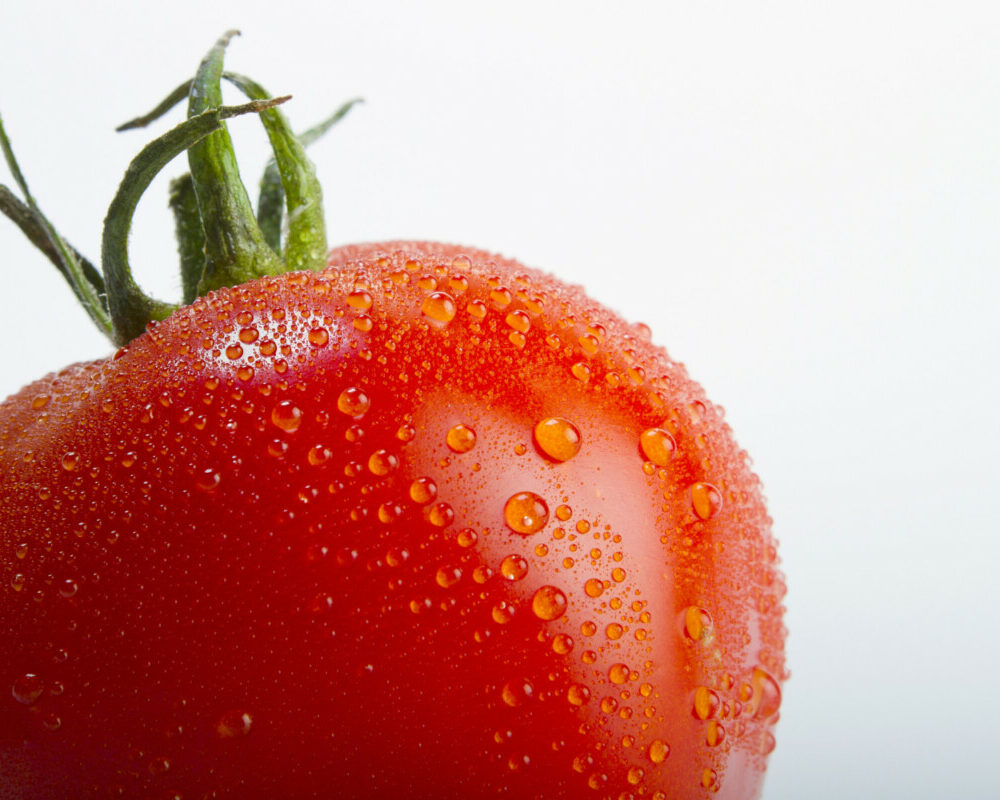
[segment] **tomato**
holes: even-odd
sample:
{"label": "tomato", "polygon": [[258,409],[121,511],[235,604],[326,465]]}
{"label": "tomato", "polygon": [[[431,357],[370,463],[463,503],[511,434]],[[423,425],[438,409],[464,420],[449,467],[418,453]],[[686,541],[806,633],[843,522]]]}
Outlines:
{"label": "tomato", "polygon": [[157,322],[106,359],[75,365],[27,386],[0,406],[0,681],[10,688],[0,707],[0,797],[313,798],[752,798],[760,795],[784,678],[783,579],[758,478],[716,406],[640,325],[630,325],[583,293],[541,272],[481,251],[431,243],[392,242],[335,249],[322,271],[290,271],[210,291]]}

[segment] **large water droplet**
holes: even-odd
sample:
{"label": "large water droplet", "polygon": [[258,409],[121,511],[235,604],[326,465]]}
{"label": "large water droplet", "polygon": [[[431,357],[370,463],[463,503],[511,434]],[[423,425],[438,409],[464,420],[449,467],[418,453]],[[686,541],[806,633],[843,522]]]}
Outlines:
{"label": "large water droplet", "polygon": [[[543,620],[550,621],[560,618],[565,614],[567,606],[567,597],[558,587],[546,585],[539,588],[534,595],[532,601],[532,609],[536,616]],[[567,636],[561,634],[556,637],[558,644],[554,642],[553,647],[560,653],[560,647],[567,645],[568,639],[568,646],[565,652],[572,648],[572,640]]]}
{"label": "large water droplet", "polygon": [[362,389],[355,387],[349,387],[341,392],[338,398],[337,405],[339,411],[344,414],[351,417],[358,418],[364,415],[370,408],[371,403],[369,397]]}
{"label": "large water droplet", "polygon": [[463,424],[457,424],[450,429],[446,436],[446,442],[448,446],[453,452],[461,454],[472,450],[476,442],[476,435],[473,429]]}
{"label": "large water droplet", "polygon": [[766,671],[760,667],[755,667],[752,674],[751,684],[753,689],[752,706],[752,715],[766,719],[775,715],[779,710],[782,699],[781,690],[777,681]]}
{"label": "large water droplet", "polygon": [[648,755],[651,762],[658,764],[663,763],[669,755],[671,747],[661,740],[657,739],[651,743],[648,750]]}
{"label": "large water droplet", "polygon": [[646,459],[658,466],[664,467],[668,465],[676,448],[675,441],[670,433],[660,428],[653,428],[645,431],[640,435],[640,447]]}
{"label": "large water droplet", "polygon": [[529,535],[536,533],[544,527],[548,520],[549,511],[546,503],[541,497],[532,492],[520,492],[508,498],[504,510],[504,515],[507,525],[514,531],[520,534]]}
{"label": "large water droplet", "polygon": [[703,520],[707,520],[717,515],[721,509],[723,503],[721,494],[717,488],[709,483],[699,482],[692,485],[691,490],[692,505],[697,516]]}
{"label": "large water droplet", "polygon": [[526,679],[518,679],[507,682],[502,690],[502,696],[505,703],[511,707],[517,707],[522,705],[534,696],[534,688],[531,682]]}
{"label": "large water droplet", "polygon": [[571,684],[567,691],[567,698],[571,705],[577,706],[581,706],[585,704],[589,701],[591,694],[589,689],[585,685],[579,684]]}
{"label": "large water droplet", "polygon": [[501,573],[507,580],[514,581],[523,579],[527,574],[529,567],[527,560],[519,554],[511,554],[504,558],[500,566]]}
{"label": "large water droplet", "polygon": [[231,739],[245,736],[250,732],[252,723],[252,717],[248,712],[238,709],[234,709],[223,714],[218,723],[216,729],[219,737],[225,739]]}
{"label": "large water droplet", "polygon": [[581,444],[581,435],[579,429],[571,422],[565,419],[557,417],[549,417],[539,422],[534,429],[534,439],[537,446],[543,454],[556,461],[563,462],[572,458],[579,452]]}
{"label": "large water droplet", "polygon": [[436,291],[429,294],[423,302],[421,310],[425,318],[433,324],[440,326],[446,325],[455,317],[457,310],[456,304],[451,296],[444,292]]}
{"label": "large water droplet", "polygon": [[12,688],[12,695],[15,700],[25,705],[31,705],[39,699],[44,691],[44,684],[41,678],[37,675],[33,673],[28,673],[21,676],[14,681]]}
{"label": "large water droplet", "polygon": [[271,412],[271,422],[282,430],[290,433],[298,430],[302,422],[303,412],[291,401],[286,400],[278,403]]}

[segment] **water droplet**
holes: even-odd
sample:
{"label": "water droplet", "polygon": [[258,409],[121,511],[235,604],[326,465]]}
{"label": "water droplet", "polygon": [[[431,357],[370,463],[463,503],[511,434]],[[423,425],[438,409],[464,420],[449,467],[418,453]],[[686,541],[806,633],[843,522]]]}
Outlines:
{"label": "water droplet", "polygon": [[585,383],[589,381],[591,373],[589,366],[582,362],[578,362],[572,365],[571,370],[572,375],[578,380],[583,383]]}
{"label": "water droplet", "polygon": [[62,722],[61,718],[56,713],[49,713],[42,719],[43,726],[50,731],[55,731],[61,728]]}
{"label": "water droplet", "polygon": [[628,770],[627,779],[630,785],[637,785],[642,782],[645,775],[644,770],[638,767],[633,766]]}
{"label": "water droplet", "polygon": [[259,331],[254,327],[245,327],[239,331],[238,337],[242,343],[250,344],[256,341],[259,337]]}
{"label": "water droplet", "polygon": [[379,449],[372,453],[368,460],[368,467],[370,472],[378,476],[383,476],[387,475],[398,467],[399,461],[396,455],[384,449]]}
{"label": "water droplet", "polygon": [[344,414],[357,419],[367,413],[370,408],[371,402],[368,396],[362,389],[355,387],[349,387],[341,392],[338,398],[337,405],[339,411]]}
{"label": "water droplet", "polygon": [[765,731],[763,735],[761,746],[761,751],[762,755],[768,755],[773,752],[776,746],[776,741],[774,735],[769,731]]}
{"label": "water droplet", "polygon": [[695,716],[702,720],[706,720],[716,715],[720,705],[720,700],[717,694],[713,691],[704,686],[696,687],[694,698],[694,707],[693,709]]}
{"label": "water droplet", "polygon": [[724,727],[715,720],[710,720],[706,734],[706,744],[712,747],[717,746],[722,743],[726,733]]}
{"label": "water droplet", "polygon": [[602,595],[604,591],[604,583],[599,579],[595,578],[591,578],[586,581],[584,586],[585,592],[589,597],[596,598]]}
{"label": "water droplet", "polygon": [[567,691],[567,698],[570,703],[575,706],[582,706],[589,701],[591,694],[589,689],[585,686],[581,684],[571,684]]}
{"label": "water droplet", "polygon": [[72,598],[78,591],[79,586],[76,580],[72,578],[67,578],[59,585],[58,592],[63,598]]}
{"label": "water droplet", "polygon": [[372,295],[368,291],[362,290],[355,290],[347,298],[347,303],[350,307],[358,309],[362,311],[366,311],[370,309],[373,303]]}
{"label": "water droplet", "polygon": [[564,462],[572,458],[579,452],[581,444],[581,435],[579,429],[571,422],[563,418],[555,417],[549,417],[539,422],[534,429],[534,439],[537,446],[542,453],[555,461]]}
{"label": "water droplet", "polygon": [[460,582],[463,573],[460,567],[450,565],[441,567],[437,570],[436,577],[436,582],[443,588],[449,588]]}
{"label": "water droplet", "polygon": [[770,674],[760,667],[755,667],[752,674],[751,682],[753,693],[751,702],[752,706],[752,715],[766,719],[775,715],[779,710],[782,699],[780,685]]}
{"label": "water droplet", "polygon": [[720,492],[713,484],[699,482],[692,485],[691,490],[692,505],[697,516],[703,520],[707,520],[717,515],[722,507],[722,497]]}
{"label": "water droplet", "polygon": [[24,559],[28,553],[29,547],[28,543],[22,542],[17,545],[15,549],[15,554],[18,559]]}
{"label": "water droplet", "polygon": [[32,410],[40,410],[46,407],[50,401],[50,397],[45,394],[39,394],[32,399],[31,404]]}
{"label": "water droplet", "polygon": [[695,606],[689,606],[685,612],[685,633],[687,637],[695,641],[701,640],[709,635],[711,631],[712,620],[709,614],[705,611]]}
{"label": "water droplet", "polygon": [[508,498],[504,510],[505,523],[518,534],[530,535],[538,532],[544,527],[548,520],[549,509],[546,503],[540,496],[531,492],[520,492]]}
{"label": "water droplet", "polygon": [[427,519],[433,525],[440,528],[447,527],[453,523],[455,516],[454,510],[448,503],[440,502],[431,507],[428,513]]}
{"label": "water droplet", "polygon": [[522,705],[534,697],[534,688],[531,682],[526,679],[518,679],[509,682],[502,688],[502,696],[505,703],[511,707],[517,707]]}
{"label": "water droplet", "polygon": [[505,624],[511,621],[515,613],[514,606],[506,601],[499,601],[493,608],[491,613],[493,620],[499,624]]}
{"label": "water droplet", "polygon": [[63,469],[69,472],[75,471],[77,467],[79,459],[78,455],[74,451],[70,451],[65,453],[61,461],[61,465]]}
{"label": "water droplet", "polygon": [[464,528],[457,535],[456,540],[459,545],[464,548],[469,548],[474,546],[478,541],[478,535],[476,531],[470,528]]}
{"label": "water droplet", "polygon": [[298,430],[302,422],[303,412],[291,401],[286,400],[278,403],[272,411],[271,416],[272,423],[284,431],[290,433]]}
{"label": "water droplet", "polygon": [[431,502],[437,495],[437,484],[429,478],[417,478],[410,486],[410,498],[414,503],[418,503],[423,506]]}
{"label": "water droplet", "polygon": [[[567,597],[557,586],[546,585],[539,588],[535,593],[532,600],[532,609],[536,616],[543,620],[550,621],[560,618],[565,614],[567,607]],[[572,649],[572,639],[564,634],[556,637],[558,641],[562,635],[563,640],[568,640],[569,649]],[[558,648],[554,642],[554,649],[559,652]]]}
{"label": "water droplet", "polygon": [[240,358],[243,354],[243,348],[240,344],[234,343],[226,347],[225,354],[231,360],[235,360]]}
{"label": "water droplet", "polygon": [[622,625],[618,623],[610,623],[606,628],[605,632],[608,639],[611,640],[617,640],[621,638],[624,632],[624,629]]}
{"label": "water droplet", "polygon": [[463,424],[457,424],[450,429],[446,436],[446,442],[449,448],[454,452],[459,454],[468,452],[474,448],[476,441],[476,435],[473,429]]}
{"label": "water droplet", "polygon": [[566,634],[560,633],[553,638],[552,645],[552,649],[558,654],[565,655],[572,651],[575,644],[573,638]]}
{"label": "water droplet", "polygon": [[311,329],[310,329],[307,335],[310,344],[315,347],[321,347],[326,345],[329,340],[329,334],[326,328],[322,327],[316,327]]}
{"label": "water droplet", "polygon": [[428,295],[423,302],[421,310],[423,315],[433,324],[440,326],[446,325],[456,316],[457,308],[452,296],[444,292],[436,291]]}
{"label": "water droplet", "polygon": [[514,581],[520,580],[524,578],[528,571],[529,567],[527,560],[517,554],[514,554],[506,556],[501,563],[500,568],[501,573],[507,580]]}
{"label": "water droplet", "polygon": [[530,318],[526,312],[520,310],[516,310],[509,313],[505,319],[506,324],[515,331],[524,334],[530,329],[531,322]]}
{"label": "water droplet", "polygon": [[658,739],[651,743],[648,750],[648,755],[651,762],[658,764],[663,763],[669,755],[670,751],[670,747],[666,743]]}
{"label": "water droplet", "polygon": [[611,666],[608,671],[609,679],[615,684],[620,685],[626,683],[629,678],[629,668],[624,663],[616,663]]}
{"label": "water droplet", "polygon": [[230,710],[223,714],[218,723],[216,729],[217,733],[220,738],[227,739],[239,738],[245,736],[250,732],[252,723],[252,717],[248,712],[241,710]]}
{"label": "water droplet", "polygon": [[715,771],[709,768],[705,768],[703,771],[701,781],[702,787],[710,790],[717,786],[718,775]]}
{"label": "water droplet", "polygon": [[319,466],[329,461],[332,456],[332,451],[324,445],[316,445],[309,450],[307,457],[308,463],[313,466]]}
{"label": "water droplet", "polygon": [[675,440],[669,432],[660,428],[653,428],[647,430],[640,435],[640,447],[646,459],[656,465],[663,467],[668,465],[676,448]]}
{"label": "water droplet", "polygon": [[44,684],[42,680],[38,675],[32,673],[28,673],[21,676],[14,681],[12,688],[12,696],[16,701],[25,705],[32,705],[40,698],[44,691]]}
{"label": "water droplet", "polygon": [[195,485],[197,489],[203,492],[211,492],[217,488],[221,482],[221,474],[212,468],[207,468],[196,474]]}

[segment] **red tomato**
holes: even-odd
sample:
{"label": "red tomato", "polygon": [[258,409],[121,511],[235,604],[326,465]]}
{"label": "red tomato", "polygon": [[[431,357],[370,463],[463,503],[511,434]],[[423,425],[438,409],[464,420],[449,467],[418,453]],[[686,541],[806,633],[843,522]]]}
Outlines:
{"label": "red tomato", "polygon": [[0,679],[10,688],[0,704],[0,797],[367,798],[754,798],[760,791],[784,678],[783,581],[758,480],[715,405],[641,326],[630,326],[574,288],[500,257],[441,245],[392,243],[335,250],[325,273],[292,273],[214,292],[184,308],[108,359],[71,367],[25,388],[0,406]]}

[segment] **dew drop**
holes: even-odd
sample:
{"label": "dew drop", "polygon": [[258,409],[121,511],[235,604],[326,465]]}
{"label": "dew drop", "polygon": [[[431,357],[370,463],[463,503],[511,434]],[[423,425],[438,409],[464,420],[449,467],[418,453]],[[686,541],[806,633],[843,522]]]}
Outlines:
{"label": "dew drop", "polygon": [[[567,597],[557,586],[546,585],[539,588],[535,593],[532,600],[532,610],[538,618],[548,621],[558,619],[565,614],[567,607]],[[555,638],[562,641],[568,640],[568,648],[565,652],[572,648],[572,638],[561,634]],[[554,643],[553,648],[560,652],[558,648]]]}
{"label": "dew drop", "polygon": [[561,655],[565,655],[572,651],[575,643],[571,636],[561,633],[553,637],[552,646],[553,651]]}
{"label": "dew drop", "polygon": [[312,346],[317,347],[325,346],[329,340],[329,334],[326,328],[322,327],[316,327],[311,329],[310,329],[307,335],[308,340]]}
{"label": "dew drop", "polygon": [[252,722],[252,717],[248,712],[240,710],[231,710],[224,713],[217,724],[216,730],[219,737],[223,739],[230,739],[239,738],[245,736],[250,733]]}
{"label": "dew drop", "polygon": [[501,601],[493,607],[491,614],[494,621],[499,624],[504,624],[508,623],[513,619],[515,612],[514,606],[506,601]]}
{"label": "dew drop", "polygon": [[572,458],[579,452],[581,445],[581,437],[579,429],[571,422],[563,418],[555,417],[549,417],[539,422],[534,428],[534,440],[539,450],[554,461],[565,462]]}
{"label": "dew drop", "polygon": [[713,691],[704,686],[696,687],[694,698],[694,705],[693,710],[696,717],[702,720],[707,720],[716,715],[720,705],[720,700],[717,694]]}
{"label": "dew drop", "polygon": [[298,430],[302,422],[303,412],[291,401],[286,400],[278,403],[271,412],[271,422],[276,426],[282,430],[290,433]]}
{"label": "dew drop", "polygon": [[349,387],[341,392],[338,398],[337,405],[339,411],[344,414],[354,418],[358,418],[364,415],[370,408],[370,399],[366,393],[361,389],[356,387]]}
{"label": "dew drop", "polygon": [[65,453],[61,461],[61,465],[64,470],[68,472],[75,471],[78,465],[79,457],[75,452],[71,451]]}
{"label": "dew drop", "polygon": [[718,489],[710,483],[700,482],[691,485],[691,498],[694,511],[700,519],[707,520],[717,515],[722,507],[722,496]]}
{"label": "dew drop", "polygon": [[585,592],[589,597],[594,598],[601,596],[604,592],[604,586],[602,580],[595,578],[590,578],[585,583],[584,588]]}
{"label": "dew drop", "polygon": [[457,424],[450,429],[446,436],[446,442],[448,446],[453,452],[461,454],[468,452],[473,449],[476,443],[476,434],[473,429],[463,424]]}
{"label": "dew drop", "polygon": [[657,466],[664,467],[668,465],[676,448],[675,440],[669,432],[660,428],[653,428],[645,431],[640,435],[640,447],[646,459]]}
{"label": "dew drop", "polygon": [[397,456],[390,452],[384,449],[379,449],[372,453],[368,460],[368,468],[371,473],[378,476],[383,476],[387,475],[398,467],[399,462]]}
{"label": "dew drop", "polygon": [[443,588],[450,588],[459,582],[463,574],[461,568],[454,566],[441,566],[436,573],[436,583]]}
{"label": "dew drop", "polygon": [[755,667],[752,674],[751,683],[753,691],[752,700],[752,712],[754,716],[766,719],[775,715],[779,710],[782,699],[780,685],[770,674],[760,667]]}
{"label": "dew drop", "polygon": [[500,570],[503,577],[510,581],[515,581],[523,579],[527,574],[529,567],[527,560],[518,554],[511,554],[504,558],[500,566]]}
{"label": "dew drop", "polygon": [[505,703],[511,707],[517,707],[522,705],[534,697],[534,688],[531,682],[525,679],[518,679],[507,682],[502,690],[502,696]]}
{"label": "dew drop", "polygon": [[77,581],[72,578],[66,578],[59,586],[58,591],[59,595],[64,598],[71,598],[78,592],[79,586]]}
{"label": "dew drop", "polygon": [[454,509],[448,503],[440,502],[432,506],[428,513],[427,520],[436,527],[443,528],[452,524],[455,517]]}
{"label": "dew drop", "polygon": [[648,750],[648,756],[651,761],[656,764],[663,763],[669,755],[670,749],[668,745],[661,740],[657,739],[652,742]]}
{"label": "dew drop", "polygon": [[702,609],[695,606],[689,606],[685,612],[685,635],[692,640],[698,641],[708,636],[711,632],[712,620],[709,614]]}
{"label": "dew drop", "polygon": [[362,290],[355,290],[347,298],[347,303],[350,307],[358,309],[362,311],[366,311],[370,309],[373,303],[372,295],[368,291]]}
{"label": "dew drop", "polygon": [[628,770],[627,779],[630,785],[637,785],[642,782],[645,775],[644,770],[638,767],[633,766]]}
{"label": "dew drop", "polygon": [[613,684],[621,685],[627,682],[629,678],[629,668],[624,663],[616,663],[611,666],[608,672],[609,678]]}
{"label": "dew drop", "polygon": [[453,298],[445,292],[436,291],[431,293],[424,299],[421,310],[423,315],[433,324],[440,326],[446,325],[456,316],[457,308]]}
{"label": "dew drop", "polygon": [[591,694],[589,689],[585,686],[581,684],[571,684],[567,691],[567,698],[571,705],[578,706],[582,706],[589,702]]}
{"label": "dew drop", "polygon": [[505,505],[504,514],[506,524],[515,532],[524,535],[531,535],[541,530],[547,524],[549,512],[548,507],[544,500],[536,494],[531,492],[519,492],[508,499]]}
{"label": "dew drop", "polygon": [[32,705],[39,699],[44,691],[44,684],[41,678],[37,675],[33,673],[28,673],[21,676],[14,681],[12,688],[12,696],[16,701],[25,705]]}

